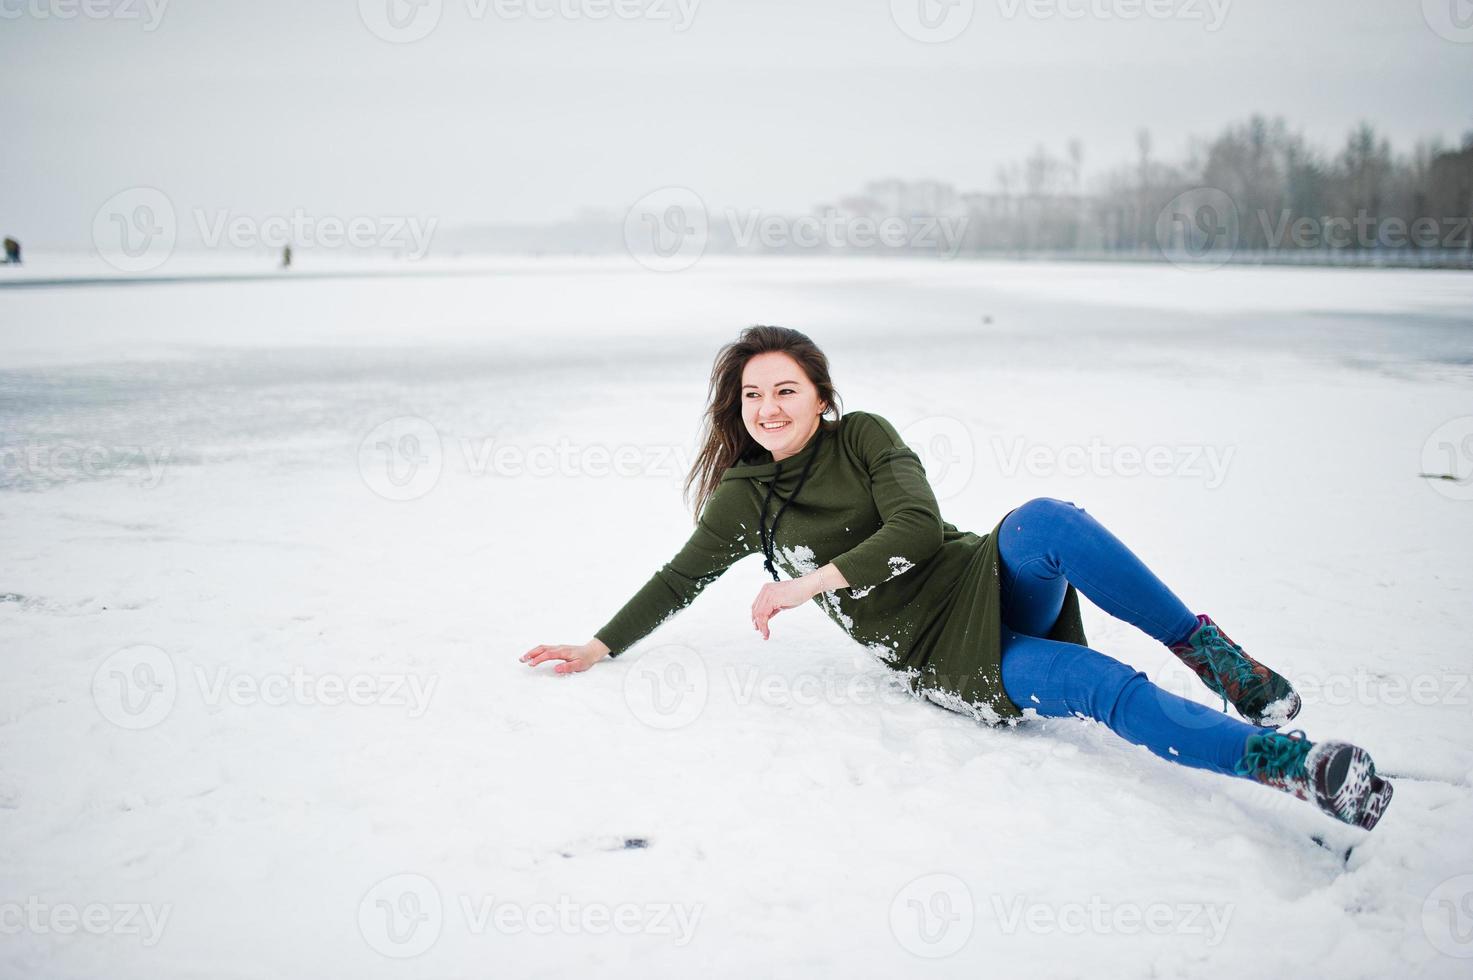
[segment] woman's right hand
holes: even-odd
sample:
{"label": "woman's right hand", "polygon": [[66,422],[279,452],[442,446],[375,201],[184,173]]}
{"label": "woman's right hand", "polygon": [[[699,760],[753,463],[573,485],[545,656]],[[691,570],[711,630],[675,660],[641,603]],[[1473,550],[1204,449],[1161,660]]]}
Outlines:
{"label": "woman's right hand", "polygon": [[549,660],[558,660],[565,661],[555,666],[555,672],[561,674],[585,671],[595,663],[607,656],[610,651],[608,647],[599,640],[595,639],[583,645],[538,645],[522,655],[520,660],[530,666],[535,666]]}

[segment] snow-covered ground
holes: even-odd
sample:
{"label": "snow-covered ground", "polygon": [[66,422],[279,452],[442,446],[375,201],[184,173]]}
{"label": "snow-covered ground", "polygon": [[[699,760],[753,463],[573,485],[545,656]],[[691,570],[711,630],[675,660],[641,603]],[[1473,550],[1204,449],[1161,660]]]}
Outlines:
{"label": "snow-covered ground", "polygon": [[[1473,962],[1473,561],[1473,485],[1421,476],[1473,469],[1473,276],[1458,273],[991,263],[713,260],[664,276],[618,260],[479,262],[472,275],[7,288],[0,276],[0,975],[141,977],[825,976],[1465,976]],[[803,328],[828,352],[844,406],[885,415],[922,454],[948,521],[985,532],[1009,506],[1045,494],[1079,502],[1129,543],[1186,601],[1300,685],[1309,736],[1353,739],[1398,779],[1389,816],[1369,835],[1261,786],[1169,765],[1092,723],[1049,721],[996,731],[903,694],[886,669],[811,606],[779,614],[765,643],[746,616],[766,573],[749,557],[626,656],[571,677],[517,662],[536,643],[582,643],[680,546],[691,528],[681,495],[715,349],[755,321]],[[1205,704],[1213,698],[1156,642],[1086,604],[1091,643]]]}

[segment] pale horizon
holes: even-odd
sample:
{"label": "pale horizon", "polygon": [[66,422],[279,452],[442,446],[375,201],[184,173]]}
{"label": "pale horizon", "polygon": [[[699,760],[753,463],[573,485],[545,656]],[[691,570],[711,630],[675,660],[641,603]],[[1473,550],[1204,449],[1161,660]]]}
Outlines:
{"label": "pale horizon", "polygon": [[558,7],[425,0],[440,11],[433,31],[417,41],[392,44],[374,33],[375,1],[301,7],[273,0],[245,11],[180,0],[117,6],[113,19],[36,17],[50,0],[7,6],[0,44],[9,82],[0,120],[11,144],[0,169],[0,230],[39,248],[87,248],[93,218],[107,199],[131,187],[158,187],[179,208],[247,214],[418,215],[451,227],[568,221],[588,210],[620,212],[657,187],[689,187],[713,206],[800,214],[880,178],[936,179],[966,191],[991,191],[998,167],[1021,159],[1040,143],[1060,155],[1071,138],[1082,141],[1087,179],[1134,160],[1136,131],[1150,130],[1157,159],[1182,160],[1192,144],[1252,115],[1278,116],[1316,148],[1333,154],[1356,124],[1367,121],[1403,155],[1424,139],[1455,147],[1473,126],[1473,113],[1457,92],[1473,91],[1473,44],[1439,35],[1422,6],[1379,2],[1348,12],[1326,1],[1283,8],[1258,0],[1183,1],[1146,6],[1173,16],[1125,18],[1126,2],[975,4],[964,31],[939,44],[908,36],[889,4],[819,3],[795,9],[769,2],[627,0],[634,19],[561,16],[535,21],[525,10],[598,10],[566,0]]}

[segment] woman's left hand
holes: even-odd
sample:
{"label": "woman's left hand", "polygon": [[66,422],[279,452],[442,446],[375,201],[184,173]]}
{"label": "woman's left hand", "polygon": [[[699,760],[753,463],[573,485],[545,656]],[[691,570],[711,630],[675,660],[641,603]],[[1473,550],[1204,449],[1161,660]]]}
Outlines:
{"label": "woman's left hand", "polygon": [[782,610],[796,607],[812,599],[816,593],[808,580],[811,576],[770,583],[763,586],[752,605],[752,620],[755,628],[762,633],[764,639],[770,639],[768,624],[771,617]]}

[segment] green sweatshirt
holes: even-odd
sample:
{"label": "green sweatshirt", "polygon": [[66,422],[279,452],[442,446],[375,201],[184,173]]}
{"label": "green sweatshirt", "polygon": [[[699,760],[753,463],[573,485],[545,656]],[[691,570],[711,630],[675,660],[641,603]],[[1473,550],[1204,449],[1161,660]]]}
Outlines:
{"label": "green sweatshirt", "polygon": [[[872,413],[855,411],[823,426],[798,453],[778,463],[762,448],[726,470],[686,544],[595,635],[617,656],[693,601],[700,592],[743,556],[763,553],[757,525],[768,486],[777,481],[768,513],[768,531],[779,506],[790,497],[808,458],[813,457],[809,475],[783,513],[774,538],[774,563],[794,579],[832,562],[850,585],[814,596],[814,601],[849,635],[907,678],[912,693],[990,724],[1017,721],[1022,712],[1004,693],[1000,675],[1001,638],[999,561],[996,548],[998,525],[986,536],[960,530],[943,520],[919,458],[886,419]],[[1076,592],[1071,584],[1050,638],[1086,645]]]}

